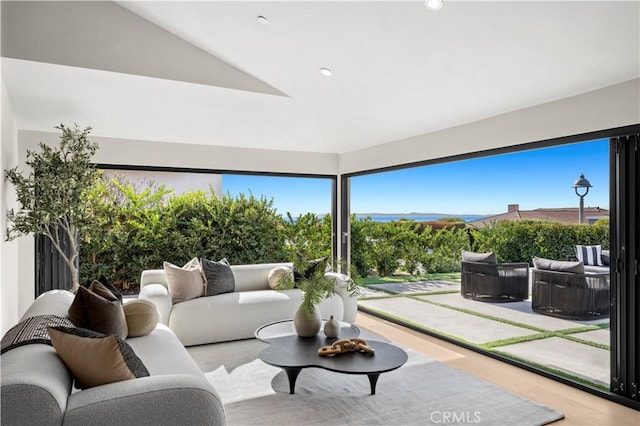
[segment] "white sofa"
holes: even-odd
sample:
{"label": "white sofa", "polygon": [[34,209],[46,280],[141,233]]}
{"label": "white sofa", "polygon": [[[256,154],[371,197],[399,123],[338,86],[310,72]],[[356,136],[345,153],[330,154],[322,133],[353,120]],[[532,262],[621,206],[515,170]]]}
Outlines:
{"label": "white sofa", "polygon": [[[302,301],[302,292],[297,289],[281,291],[270,289],[268,282],[269,271],[278,266],[294,267],[289,263],[269,263],[271,264],[231,265],[235,281],[235,292],[197,298],[178,303],[172,305],[164,269],[142,271],[139,298],[146,299],[154,303],[158,307],[160,321],[168,326],[185,346],[204,344],[243,339],[254,337],[255,330],[263,324],[292,318]],[[328,276],[335,280],[335,294],[317,305],[323,318],[329,318],[332,314],[336,319],[351,323],[355,322],[357,313],[357,297],[349,295],[346,289],[347,276],[329,271]]]}
{"label": "white sofa", "polygon": [[[29,344],[11,349],[1,355],[1,388],[0,392],[1,420],[3,425],[215,425],[225,425],[226,419],[223,404],[216,392],[184,347],[165,325],[159,324],[149,335],[125,339],[147,368],[151,376],[111,383],[82,390],[72,388],[73,378],[52,346],[39,343]],[[65,317],[74,298],[73,294],[64,290],[52,290],[38,297],[21,319],[42,315],[54,315]]]}

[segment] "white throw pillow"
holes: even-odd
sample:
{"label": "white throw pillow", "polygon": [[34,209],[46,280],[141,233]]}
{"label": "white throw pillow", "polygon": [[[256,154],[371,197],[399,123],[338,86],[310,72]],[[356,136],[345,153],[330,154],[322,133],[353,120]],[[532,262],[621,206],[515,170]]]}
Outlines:
{"label": "white throw pillow", "polygon": [[200,297],[204,295],[204,279],[201,272],[200,264],[198,258],[194,258],[182,267],[177,266],[168,262],[164,262],[163,264],[169,290],[174,304],[195,298]]}
{"label": "white throw pillow", "polygon": [[276,289],[276,288],[283,278],[283,277],[288,276],[290,277],[291,281],[293,281],[293,271],[289,268],[285,266],[279,266],[274,268],[269,272],[268,277],[268,282],[271,289]]}

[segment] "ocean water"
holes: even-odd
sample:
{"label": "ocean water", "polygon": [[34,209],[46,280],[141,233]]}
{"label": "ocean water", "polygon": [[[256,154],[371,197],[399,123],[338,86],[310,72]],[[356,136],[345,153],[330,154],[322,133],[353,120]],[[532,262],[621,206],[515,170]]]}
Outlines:
{"label": "ocean water", "polygon": [[418,222],[437,221],[443,218],[451,217],[455,217],[463,219],[466,222],[477,220],[486,216],[482,215],[466,215],[444,214],[426,214],[424,215],[418,214],[355,214],[357,219],[362,219],[370,216],[374,222],[385,222],[398,221],[401,219],[413,220]]}

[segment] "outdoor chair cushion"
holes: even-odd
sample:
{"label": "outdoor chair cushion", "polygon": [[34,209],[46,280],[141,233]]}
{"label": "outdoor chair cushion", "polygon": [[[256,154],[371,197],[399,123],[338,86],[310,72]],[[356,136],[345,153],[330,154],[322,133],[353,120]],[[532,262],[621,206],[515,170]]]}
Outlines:
{"label": "outdoor chair cushion", "polygon": [[483,263],[496,264],[497,260],[495,253],[491,252],[487,253],[480,253],[462,250],[462,261]]}
{"label": "outdoor chair cushion", "polygon": [[533,257],[533,264],[535,268],[542,270],[547,270],[561,272],[567,272],[580,274],[584,274],[584,266],[583,262],[579,261],[561,261],[548,259],[537,257]]}

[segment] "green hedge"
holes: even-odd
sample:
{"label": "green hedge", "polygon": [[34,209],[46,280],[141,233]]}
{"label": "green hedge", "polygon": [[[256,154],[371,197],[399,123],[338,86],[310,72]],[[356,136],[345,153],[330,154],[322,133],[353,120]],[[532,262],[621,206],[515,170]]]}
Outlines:
{"label": "green hedge", "polygon": [[474,250],[482,252],[494,251],[499,262],[530,262],[533,256],[562,260],[575,254],[575,244],[592,245],[602,245],[604,249],[609,249],[609,232],[608,221],[601,221],[593,226],[564,224],[540,221],[501,221],[480,229],[471,231]]}
{"label": "green hedge", "polygon": [[352,271],[359,276],[367,276],[375,269],[379,275],[383,276],[392,274],[399,269],[410,273],[423,272],[431,273],[459,271],[461,251],[470,247],[468,234],[464,222],[455,221],[433,222],[418,222],[405,220],[394,222],[375,222],[370,218],[357,220],[354,214],[351,218],[351,245]]}
{"label": "green hedge", "polygon": [[233,264],[278,262],[290,259],[286,247],[286,224],[268,199],[241,195],[235,198],[228,196],[218,199],[213,193],[201,191],[188,192],[178,196],[161,187],[139,191],[128,183],[115,179],[98,186],[91,195],[94,212],[95,228],[83,236],[80,264],[82,280],[92,279],[104,275],[125,290],[135,291],[139,284],[139,277],[142,269],[161,268],[164,260],[181,266],[195,256],[216,260],[225,257]]}
{"label": "green hedge", "polygon": [[[225,257],[233,264],[241,264],[292,261],[298,254],[304,258],[331,257],[332,220],[330,215],[320,216],[310,213],[294,218],[289,214],[285,219],[276,211],[271,200],[242,195],[234,197],[226,195],[219,199],[212,192],[196,191],[176,195],[161,186],[141,190],[122,180],[114,179],[100,183],[90,194],[94,227],[82,237],[80,262],[81,280],[93,279],[104,275],[125,290],[136,291],[142,269],[161,268],[164,260],[181,266],[195,256],[216,260]],[[499,262],[529,262],[535,256],[561,260],[573,254],[575,244],[609,246],[609,228],[606,220],[591,226],[534,221],[502,221],[480,229],[469,229],[464,222],[452,220],[429,222],[400,221],[381,223],[368,218],[358,220],[351,215],[351,275],[367,276],[375,269],[379,275],[389,275],[400,269],[413,274],[420,272],[432,273],[460,271],[461,250],[494,251]]]}

